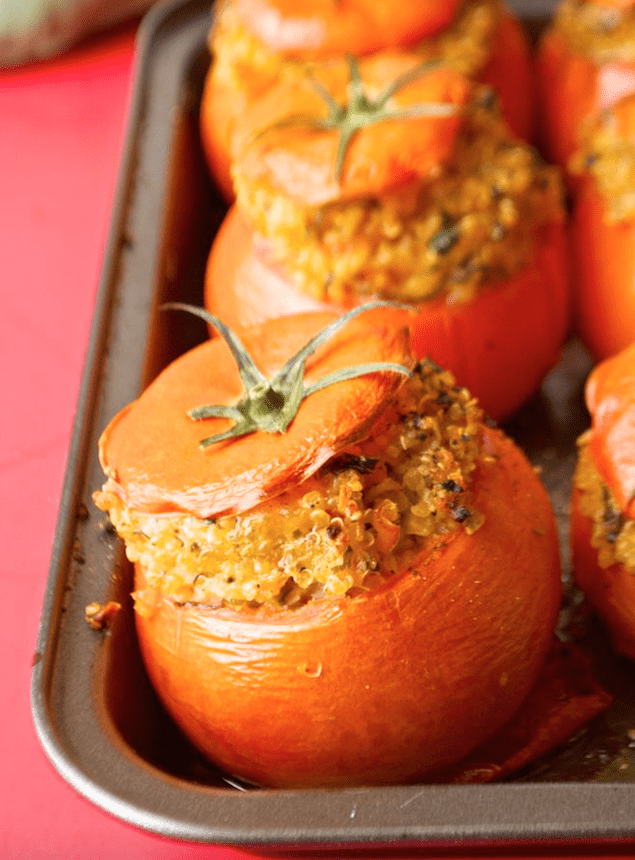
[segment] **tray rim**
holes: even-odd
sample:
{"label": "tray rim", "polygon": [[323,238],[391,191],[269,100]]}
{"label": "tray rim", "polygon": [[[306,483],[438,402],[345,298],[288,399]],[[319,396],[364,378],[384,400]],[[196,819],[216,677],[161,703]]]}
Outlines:
{"label": "tray rim", "polygon": [[[128,783],[121,789],[101,771],[101,782],[75,750],[69,750],[56,730],[51,712],[51,674],[55,648],[55,628],[62,604],[63,572],[68,564],[76,507],[96,395],[94,379],[107,343],[112,298],[110,286],[119,262],[119,242],[136,169],[137,141],[143,116],[148,70],[157,60],[155,50],[159,32],[188,15],[195,16],[210,6],[202,0],[171,0],[157,4],[143,19],[138,34],[127,130],[103,266],[79,393],[77,414],[70,445],[32,675],[31,696],[33,720],[38,738],[55,769],[85,798],[123,821],[155,833],[184,840],[309,851],[316,847],[390,846],[394,848],[432,845],[438,850],[450,844],[484,845],[494,840],[499,847],[554,844],[635,844],[635,824],[630,813],[635,789],[631,783],[503,783],[484,786],[394,786],[383,788],[278,791],[265,789],[243,792],[205,787],[168,777],[113,741],[106,759],[117,764]],[[236,810],[242,819],[231,823]]]}

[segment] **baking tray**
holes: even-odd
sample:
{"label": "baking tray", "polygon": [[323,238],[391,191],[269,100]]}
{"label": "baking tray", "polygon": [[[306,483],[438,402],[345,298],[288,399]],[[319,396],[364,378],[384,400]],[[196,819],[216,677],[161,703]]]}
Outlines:
{"label": "baking tray", "polygon": [[[562,854],[602,846],[603,854],[635,844],[635,705],[634,665],[613,655],[602,627],[592,619],[582,633],[593,644],[603,681],[615,696],[615,704],[568,744],[503,784],[480,786],[423,785],[329,790],[244,790],[200,757],[166,715],[147,679],[137,647],[130,596],[131,570],[120,543],[90,499],[103,480],[96,453],[99,434],[110,418],[139,393],[165,364],[206,336],[201,322],[160,312],[161,303],[176,299],[202,305],[203,270],[212,238],[226,211],[222,199],[207,175],[198,139],[197,114],[204,75],[209,63],[205,40],[211,21],[210,1],[179,0],[155,7],[141,25],[128,135],[73,432],[32,677],[32,712],[38,736],[53,765],[80,794],[118,818],[149,831],[179,839],[239,845],[274,854],[370,851],[445,856],[467,849],[492,857],[497,853]],[[591,364],[581,347],[572,340],[538,395],[506,427],[541,470],[557,516],[567,572],[567,512],[576,438],[589,422],[582,403],[582,386]],[[105,633],[91,631],[83,615],[87,603],[117,600],[123,608]],[[534,30],[546,3],[519,9]],[[564,621],[577,617],[577,596],[571,591]]]}

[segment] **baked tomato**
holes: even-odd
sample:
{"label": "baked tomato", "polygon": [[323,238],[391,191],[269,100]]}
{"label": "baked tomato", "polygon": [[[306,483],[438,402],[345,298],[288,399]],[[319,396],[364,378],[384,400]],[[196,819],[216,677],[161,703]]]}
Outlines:
{"label": "baked tomato", "polygon": [[[536,63],[540,104],[540,136],[546,158],[566,169],[570,159],[579,147],[580,135],[586,123],[601,111],[635,90],[635,13],[632,0],[621,3],[598,3],[564,0],[559,6],[555,20],[544,32],[539,44]],[[567,174],[572,189],[576,187],[576,178]]]}
{"label": "baked tomato", "polygon": [[206,307],[238,328],[279,314],[317,307],[350,308],[372,296],[407,301],[415,311],[410,318],[416,356],[431,355],[479,398],[493,418],[505,419],[537,389],[543,376],[555,362],[569,328],[568,254],[564,237],[562,191],[557,170],[543,165],[532,148],[514,137],[483,89],[446,69],[427,70],[410,55],[385,53],[358,64],[331,66],[328,75],[274,86],[243,117],[236,135],[235,179],[238,197],[212,247],[206,275]]}
{"label": "baked tomato", "polygon": [[587,596],[589,602],[608,625],[617,651],[635,659],[635,342],[629,347],[598,365],[590,375],[586,388],[586,398],[592,419],[591,428],[579,441],[579,459],[574,480],[572,507],[572,547],[575,581]]}
{"label": "baked tomato", "polygon": [[[501,421],[510,416],[537,390],[545,374],[556,363],[569,326],[569,287],[566,238],[563,225],[551,224],[543,229],[534,262],[502,281],[482,288],[467,302],[452,302],[442,295],[414,304],[410,314],[384,309],[380,315],[386,324],[392,319],[410,328],[413,353],[419,357],[428,356],[453,373],[459,382],[477,396],[483,408],[494,420]],[[222,224],[209,256],[205,278],[205,304],[233,328],[239,330],[275,317],[311,310],[339,310],[334,303],[321,300],[299,289],[269,260],[266,247],[234,205]]]}
{"label": "baked tomato", "polygon": [[632,190],[635,182],[635,96],[631,95],[621,100],[597,118],[583,138],[580,149],[571,163],[578,181],[578,189],[571,221],[572,257],[575,325],[583,341],[596,360],[601,360],[622,350],[635,339],[635,203]]}
{"label": "baked tomato", "polygon": [[[169,713],[198,747],[227,772],[256,784],[285,787],[378,784],[417,780],[450,767],[501,731],[533,690],[549,653],[561,597],[558,540],[548,498],[531,465],[503,432],[487,427],[473,398],[430,361],[411,366],[405,332],[381,328],[358,308],[353,319],[320,313],[280,318],[242,333],[240,343],[221,326],[225,339],[213,338],[171,364],[136,401],[113,420],[100,439],[100,457],[108,479],[95,502],[110,515],[135,565],[135,602],[138,636],[148,672]],[[332,340],[319,333],[327,322],[340,331]]]}
{"label": "baked tomato", "polygon": [[234,199],[230,168],[234,125],[248,107],[277,81],[305,75],[307,69],[332,62],[346,54],[359,58],[387,49],[410,49],[422,60],[440,60],[455,71],[493,86],[499,94],[502,109],[513,130],[521,137],[532,138],[534,123],[534,104],[531,57],[527,37],[520,22],[496,0],[472,0],[462,4],[425,2],[403,5],[399,11],[392,4],[359,2],[334,3],[323,0],[290,4],[268,0],[229,0],[219,7],[209,41],[213,61],[206,77],[200,111],[201,138],[211,171],[226,198]]}

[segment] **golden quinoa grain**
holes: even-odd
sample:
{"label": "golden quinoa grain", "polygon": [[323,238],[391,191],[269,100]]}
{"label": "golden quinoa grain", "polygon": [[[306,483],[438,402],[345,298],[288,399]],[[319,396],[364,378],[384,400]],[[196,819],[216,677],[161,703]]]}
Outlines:
{"label": "golden quinoa grain", "polygon": [[[466,390],[455,387],[453,376],[427,361],[419,364],[413,378],[404,384],[369,438],[342,451],[301,485],[242,514],[207,520],[184,514],[153,515],[128,509],[116,495],[105,492],[94,494],[97,505],[108,512],[125,545],[129,559],[144,566],[149,590],[158,589],[178,601],[211,605],[248,603],[290,608],[314,598],[335,598],[368,591],[418,555],[426,538],[463,528],[470,535],[482,524],[482,516],[471,505],[470,476],[478,464],[488,460],[482,446],[482,412]],[[146,594],[135,596],[142,610],[152,602]]]}
{"label": "golden quinoa grain", "polygon": [[606,204],[606,218],[609,223],[618,223],[635,218],[635,144],[620,135],[612,115],[608,111],[598,123],[583,130],[581,148],[572,158],[569,165],[572,172],[579,175],[589,173],[597,183],[597,187]]}
{"label": "golden quinoa grain", "polygon": [[591,60],[598,65],[610,63],[635,63],[635,10],[631,9],[620,10],[598,2],[579,2],[579,0],[564,0],[558,6],[553,25],[564,37],[572,52],[579,54]]}

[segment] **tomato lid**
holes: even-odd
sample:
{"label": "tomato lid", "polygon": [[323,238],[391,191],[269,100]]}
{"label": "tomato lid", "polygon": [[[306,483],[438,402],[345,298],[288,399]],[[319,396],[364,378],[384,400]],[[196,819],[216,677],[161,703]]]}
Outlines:
{"label": "tomato lid", "polygon": [[432,176],[452,155],[465,108],[475,92],[473,83],[437,63],[423,63],[413,54],[384,52],[358,64],[352,57],[320,68],[300,79],[284,80],[268,90],[236,124],[233,151],[235,161],[234,176],[237,184],[265,183],[277,191],[306,205],[322,205],[333,200],[384,193],[408,182]]}
{"label": "tomato lid", "polygon": [[[258,431],[206,445],[208,438],[235,429],[241,419],[231,412],[245,394],[244,373],[240,372],[227,341],[218,336],[196,347],[168,366],[137,400],[117,414],[103,432],[99,444],[100,461],[109,480],[104,489],[116,493],[130,508],[151,513],[184,512],[203,518],[244,511],[306,479],[343,446],[363,438],[409,371],[409,340],[406,328],[386,330],[368,320],[353,320],[306,358],[300,369],[299,385],[312,386],[332,374],[362,365],[381,363],[380,369],[321,388],[302,400],[288,427],[282,432]],[[254,361],[255,373],[270,377],[338,316],[320,312],[279,318],[242,332],[240,340]],[[278,390],[267,389],[262,400],[265,422],[275,416],[281,397]],[[210,405],[211,412],[232,417],[195,417]],[[290,385],[289,402],[298,394],[298,386]],[[346,320],[360,312],[358,308],[339,320]]]}
{"label": "tomato lid", "polygon": [[455,18],[460,0],[420,0],[396,4],[388,0],[296,0],[233,0],[233,6],[245,26],[273,51],[291,56],[311,58],[326,58],[349,53],[360,56],[388,47],[408,46],[434,35],[450,25]]}
{"label": "tomato lid", "polygon": [[590,374],[586,388],[586,401],[592,416],[592,426],[590,449],[594,463],[603,480],[612,491],[621,511],[631,518],[635,518],[635,342],[630,347],[599,364]]}

